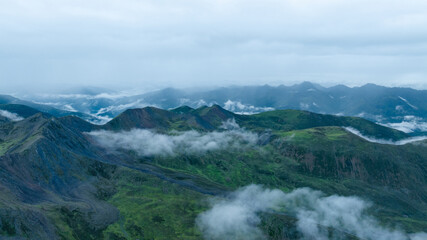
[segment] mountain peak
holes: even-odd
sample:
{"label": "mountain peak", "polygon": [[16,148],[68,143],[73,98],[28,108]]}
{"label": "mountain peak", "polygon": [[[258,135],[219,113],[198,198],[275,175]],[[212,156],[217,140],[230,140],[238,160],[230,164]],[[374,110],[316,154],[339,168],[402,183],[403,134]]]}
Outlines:
{"label": "mountain peak", "polygon": [[43,120],[41,121],[49,120],[53,117],[49,114],[43,112],[39,112],[37,113],[36,113],[29,117],[24,120],[24,121],[33,122]]}
{"label": "mountain peak", "polygon": [[296,87],[307,88],[314,87],[314,84],[313,83],[308,81],[304,81],[304,82],[297,84],[296,84],[291,87]]}
{"label": "mountain peak", "polygon": [[161,109],[154,107],[143,107],[145,108],[129,109],[125,111],[116,117],[105,125],[108,129],[109,128],[116,130],[129,130],[133,128],[161,128],[167,126],[167,119],[169,119],[173,113],[166,110]]}
{"label": "mountain peak", "polygon": [[78,117],[74,116],[65,116],[58,119],[61,123],[70,128],[73,129],[83,132],[87,132],[91,131],[95,129],[99,129],[100,127],[99,125],[95,125],[88,122]]}
{"label": "mountain peak", "polygon": [[194,110],[194,109],[190,107],[185,105],[186,106],[181,106],[171,110],[171,112],[182,114],[184,113],[188,113]]}
{"label": "mountain peak", "polygon": [[306,90],[316,90],[325,89],[321,85],[307,81],[305,81],[299,84],[292,85],[291,88],[296,89],[301,91]]}
{"label": "mountain peak", "polygon": [[233,115],[233,113],[223,108],[217,104],[213,104],[212,106],[203,106],[195,110],[196,111],[200,113],[200,115],[204,115],[208,113],[220,113],[228,115]]}
{"label": "mountain peak", "polygon": [[232,118],[236,115],[235,114],[231,112],[226,110],[220,106],[216,104],[211,105],[213,106],[207,107],[209,106],[204,106],[199,108],[194,111],[194,113],[201,117],[201,118],[207,122],[208,122],[213,126],[219,126],[225,121],[228,119]]}
{"label": "mountain peak", "polygon": [[371,83],[368,83],[364,85],[359,88],[368,88],[372,89],[385,88],[385,87]]}
{"label": "mountain peak", "polygon": [[91,86],[84,86],[80,87],[76,87],[68,89],[64,91],[62,91],[62,94],[80,94],[93,96],[104,93],[114,93],[114,91],[113,90],[101,87]]}

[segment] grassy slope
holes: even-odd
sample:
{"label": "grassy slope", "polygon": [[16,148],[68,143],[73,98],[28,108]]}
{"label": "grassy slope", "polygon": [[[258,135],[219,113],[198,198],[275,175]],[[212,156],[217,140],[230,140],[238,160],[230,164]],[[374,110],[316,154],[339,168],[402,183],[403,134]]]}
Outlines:
{"label": "grassy slope", "polygon": [[[328,194],[359,195],[378,204],[374,214],[387,223],[399,223],[408,231],[419,231],[427,228],[425,172],[427,168],[425,161],[426,148],[412,145],[402,146],[390,146],[368,143],[336,126],[342,126],[343,122],[332,116],[320,121],[332,126],[312,128],[314,122],[318,121],[319,115],[291,110],[259,114],[251,117],[243,116],[236,117],[239,124],[249,129],[262,132],[266,129],[272,129],[272,141],[267,145],[240,151],[218,151],[200,155],[168,157],[155,157],[150,163],[164,167],[172,171],[193,174],[232,189],[252,183],[263,184],[272,188],[279,188],[285,191],[307,186],[324,191]],[[82,212],[46,205],[36,207],[48,213],[64,239],[200,239],[201,237],[194,224],[197,214],[206,209],[206,196],[146,174],[121,167],[107,180],[114,190],[107,194],[100,194],[99,198],[117,207],[120,212],[120,219],[106,228],[92,229]],[[352,124],[366,128],[374,136],[389,136],[397,139],[405,136],[398,132],[383,129],[369,122],[354,118],[355,123],[347,119]],[[168,122],[169,128],[188,129],[188,120],[178,122]],[[203,118],[210,112],[206,108],[199,111]],[[352,163],[354,157],[359,159],[355,168]],[[221,118],[216,118],[213,125],[219,125]],[[342,165],[337,164],[337,159],[341,159]],[[145,163],[147,159],[136,159]],[[359,165],[371,167],[363,169]],[[290,219],[284,219],[285,224]]]}
{"label": "grassy slope", "polygon": [[[402,224],[405,229],[409,231],[423,230],[427,227],[426,189],[424,176],[417,167],[426,165],[421,156],[427,156],[425,147],[419,147],[411,145],[403,146],[394,146],[373,144],[360,139],[338,127],[322,127],[287,132],[279,131],[273,133],[281,138],[259,149],[249,149],[237,152],[224,151],[220,152],[211,152],[207,154],[198,156],[182,156],[174,158],[156,158],[155,163],[160,165],[198,175],[231,188],[235,188],[252,183],[263,184],[269,187],[281,189],[287,191],[300,187],[310,187],[321,190],[329,194],[358,195],[372,201],[380,206],[374,214],[390,223]],[[337,159],[343,163],[336,164]]]}
{"label": "grassy slope", "polygon": [[119,221],[114,224],[109,226],[103,233],[104,238],[109,239],[189,239],[202,239],[200,234],[194,225],[196,216],[202,211],[206,209],[206,204],[201,200],[206,197],[201,194],[159,179],[150,175],[144,174],[134,170],[122,169],[115,175],[117,193],[108,201],[120,210],[121,217]]}
{"label": "grassy slope", "polygon": [[[387,178],[381,175],[382,164],[388,164],[388,157],[396,159],[389,169],[404,168],[406,174],[414,170],[412,165],[405,166],[399,157],[415,156],[413,161],[420,161],[418,153],[426,149],[409,146],[395,147],[368,143],[343,130],[340,126],[352,126],[371,136],[388,139],[399,139],[407,137],[404,133],[388,129],[359,118],[347,118],[290,110],[263,113],[251,116],[235,116],[239,124],[248,129],[261,132],[267,129],[273,129],[272,143],[262,147],[235,152],[229,151],[210,152],[202,155],[167,157],[157,157],[152,159],[152,163],[172,170],[197,175],[232,189],[252,183],[263,184],[269,187],[281,189],[285,191],[307,186],[324,191],[328,194],[359,195],[380,205],[374,214],[386,223],[399,224],[408,231],[418,231],[427,228],[425,205],[419,203],[420,197],[425,204],[425,195],[407,196],[402,197],[401,187],[397,185],[390,190],[387,184],[399,184],[400,179]],[[149,218],[157,211],[161,212],[161,218],[169,218],[170,209],[181,208],[171,203],[185,200],[197,205],[200,198],[191,199],[191,194],[168,196],[162,194],[151,195],[161,190],[136,184],[131,181],[119,181],[119,191],[110,201],[117,206],[129,221],[143,227],[147,233],[156,226]],[[372,169],[365,169],[365,174],[374,174],[370,180],[363,177],[360,172],[348,165],[354,155],[372,165]],[[135,204],[125,204],[131,201],[138,202],[145,198],[162,199],[162,203],[151,209],[147,203]],[[334,154],[342,158],[347,167],[340,169],[333,169],[329,172],[323,170],[336,161]],[[302,157],[307,154],[324,161],[312,168]],[[177,121],[168,126],[172,129],[181,130],[188,129],[186,121]],[[194,229],[194,213],[190,211],[180,213],[186,219],[193,219],[185,226]],[[185,109],[185,113],[196,113],[203,117],[208,113],[209,107],[197,110]],[[425,179],[404,179],[403,185],[411,185],[411,181],[415,180],[415,186],[422,187]],[[121,224],[117,223],[108,229],[118,236],[126,236],[118,229]],[[131,215],[135,211],[147,214],[145,218]],[[158,231],[158,239],[164,239],[163,231]],[[169,209],[166,213],[161,209]],[[156,239],[155,235],[149,235]]]}
{"label": "grassy slope", "polygon": [[331,115],[323,115],[305,111],[293,110],[279,110],[275,111],[265,112],[259,114],[247,116],[243,115],[236,115],[239,124],[249,129],[258,131],[262,131],[266,129],[270,129],[278,131],[285,131],[298,130],[316,127],[327,126],[350,126],[357,129],[366,135],[382,139],[389,139],[396,140],[408,137],[408,135],[402,132],[382,126],[361,118],[353,117],[343,117]]}

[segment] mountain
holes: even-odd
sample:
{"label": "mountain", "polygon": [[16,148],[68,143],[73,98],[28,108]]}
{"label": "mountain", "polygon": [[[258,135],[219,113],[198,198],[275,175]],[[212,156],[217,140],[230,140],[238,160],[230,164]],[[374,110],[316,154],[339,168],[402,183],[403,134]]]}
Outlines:
{"label": "mountain", "polygon": [[255,131],[271,130],[280,131],[286,131],[328,126],[337,126],[352,127],[360,130],[363,134],[381,139],[399,140],[410,136],[403,132],[382,126],[361,118],[355,117],[347,117],[319,114],[305,111],[293,110],[279,110],[250,115],[243,115],[235,114],[222,108],[218,105],[214,105],[210,107],[205,106],[195,109],[186,106],[173,109],[169,111],[152,107],[147,107],[139,109],[131,109],[127,110],[103,126],[106,128],[114,130],[130,130],[135,128],[188,130],[192,129],[205,130],[203,131],[218,129],[225,120],[230,119],[234,119],[242,126]]}
{"label": "mountain", "polygon": [[[426,142],[416,142],[399,146],[369,142],[345,130],[343,126],[352,127],[371,137],[399,140],[409,136],[405,133],[381,126],[358,117],[341,117],[294,110],[280,110],[251,115],[239,115],[226,110],[217,105],[197,108],[181,107],[169,111],[151,107],[127,110],[105,125],[93,125],[74,116],[56,117],[42,113],[37,113],[20,121],[0,124],[0,188],[2,192],[0,199],[0,236],[19,237],[34,239],[123,239],[146,238],[171,239],[201,239],[202,235],[194,224],[197,215],[208,208],[203,199],[210,195],[221,196],[230,190],[255,182],[280,189],[294,189],[300,187],[311,187],[329,194],[356,195],[372,200],[377,209],[375,215],[385,224],[399,224],[407,231],[419,231],[427,227],[427,189]],[[226,141],[231,137],[259,136],[255,146],[243,149],[232,147],[199,153],[180,152],[170,155],[141,155],[135,150],[123,148],[112,150],[87,132],[100,131],[110,139],[129,134],[137,128],[175,136],[181,131],[189,135],[183,135],[173,141],[179,141],[183,136],[200,137],[198,141],[215,136],[209,141]],[[271,240],[280,233],[295,238],[295,217],[290,216],[285,218],[272,214],[264,217],[276,219],[274,225],[261,225],[262,229],[270,233]],[[223,124],[234,119],[234,124],[229,136]],[[158,135],[147,141],[165,141],[167,135]],[[136,143],[145,139],[137,138]]]}
{"label": "mountain", "polygon": [[[205,91],[199,91],[195,92],[189,91],[172,89],[170,88],[151,93],[137,96],[143,98],[146,103],[158,104],[160,107],[169,108],[184,104],[191,106],[200,102],[224,104],[229,100],[233,102],[239,102],[244,105],[258,107],[272,107],[276,109],[286,109],[286,108],[316,111],[334,114],[342,113],[346,115],[356,115],[364,112],[368,114],[376,115],[387,112],[382,107],[386,106],[391,113],[396,111],[396,106],[402,105],[402,109],[409,114],[414,114],[425,118],[425,103],[426,91],[406,88],[390,88],[369,84],[359,87],[350,88],[342,85],[327,88],[308,82],[304,82],[291,86],[285,86],[281,85],[276,87],[266,85],[262,86],[244,86],[226,87]],[[399,112],[395,112],[396,116],[399,116]],[[380,102],[372,101],[374,100],[380,100]]]}
{"label": "mountain", "polygon": [[359,87],[349,87],[342,85],[327,87],[308,82],[290,86],[238,86],[224,87],[207,90],[187,90],[168,88],[142,94],[134,94],[114,93],[110,91],[101,94],[100,90],[94,93],[93,89],[81,90],[73,94],[68,94],[40,96],[35,99],[46,104],[54,104],[64,110],[70,109],[87,114],[82,118],[99,123],[105,123],[127,109],[138,108],[149,106],[165,109],[171,109],[183,106],[198,108],[204,105],[211,105],[216,104],[235,113],[250,114],[273,110],[292,109],[337,115],[362,117],[369,120],[409,133],[419,134],[427,131],[427,90],[418,90],[407,88],[392,88],[369,84]]}
{"label": "mountain", "polygon": [[91,86],[81,86],[83,87],[79,87],[69,88],[64,90],[58,93],[61,94],[62,96],[73,95],[84,95],[95,96],[101,94],[114,94],[114,91],[110,89],[101,87]]}
{"label": "mountain", "polygon": [[95,186],[115,168],[103,165],[98,159],[99,153],[93,149],[83,134],[73,130],[60,123],[56,118],[42,113],[38,113],[21,121],[0,125],[1,150],[0,154],[1,176],[0,185],[2,189],[1,206],[1,236],[18,236],[33,239],[59,239],[62,235],[60,227],[65,215],[70,215],[82,224],[90,221],[93,228],[103,228],[117,220],[118,216],[117,210],[108,204],[99,200],[94,196],[100,187]]}
{"label": "mountain", "polygon": [[[372,138],[398,141],[407,138],[408,134],[382,126],[358,117],[343,117],[296,110],[279,110],[250,115],[235,114],[217,105],[194,108],[185,106],[169,110],[152,107],[128,109],[104,125],[94,125],[75,116],[56,117],[49,114],[38,112],[20,121],[1,123],[0,129],[0,236],[6,238],[53,239],[203,239],[202,233],[195,223],[199,214],[211,208],[206,199],[211,197],[224,198],[231,191],[248,184],[255,183],[288,191],[302,187],[310,187],[328,194],[357,195],[374,203],[374,214],[383,225],[398,225],[407,232],[421,231],[427,227],[427,140],[400,145],[373,143],[356,135],[342,127],[351,127]],[[277,239],[280,235],[292,240],[301,237],[296,229],[296,215],[271,212],[264,215],[259,225],[269,239]],[[358,239],[345,232],[343,239]]]}
{"label": "mountain", "polygon": [[[73,116],[77,116],[84,119],[92,121],[97,119],[85,113],[77,112],[76,110],[70,111],[58,109],[50,106],[46,104],[41,104],[29,101],[22,100],[11,96],[5,95],[0,95],[0,109],[8,110],[9,111],[25,117],[36,111],[40,112],[44,112],[57,117],[68,116],[72,115]],[[53,104],[56,105],[58,104]]]}
{"label": "mountain", "polygon": [[21,117],[26,118],[40,112],[40,111],[33,108],[29,107],[25,105],[17,104],[0,104],[0,110],[4,110],[9,112],[14,113]]}
{"label": "mountain", "polygon": [[[219,88],[214,90],[194,92],[177,90],[173,93],[173,89],[162,90],[148,95],[141,95],[140,98],[147,103],[155,104],[163,108],[171,108],[185,104],[191,107],[197,107],[204,104],[219,104],[225,108],[237,113],[250,114],[277,109],[284,109],[307,110],[312,112],[348,116],[359,116],[409,133],[427,131],[427,104],[427,91],[404,88],[390,88],[369,84],[359,87],[350,88],[342,85],[327,88],[307,82],[291,86],[256,86]],[[161,103],[155,99],[162,99]]]}
{"label": "mountain", "polygon": [[235,114],[224,109],[217,105],[214,105],[210,107],[205,106],[197,109],[193,109],[185,106],[174,109],[169,111],[152,107],[147,107],[139,109],[131,109],[127,110],[106,124],[105,127],[109,129],[120,130],[129,130],[135,128],[146,128],[151,129],[151,128],[167,130],[173,129],[180,130],[189,130],[193,129],[204,130],[212,130],[216,129],[226,120],[235,116]]}

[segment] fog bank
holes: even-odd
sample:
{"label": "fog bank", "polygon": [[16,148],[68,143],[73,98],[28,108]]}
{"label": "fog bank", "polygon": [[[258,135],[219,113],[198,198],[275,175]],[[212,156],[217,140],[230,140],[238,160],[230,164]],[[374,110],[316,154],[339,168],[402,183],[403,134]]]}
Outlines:
{"label": "fog bank", "polygon": [[164,134],[158,133],[154,130],[140,129],[135,129],[128,131],[115,132],[103,130],[99,131],[93,131],[87,134],[93,137],[100,145],[107,149],[114,151],[122,149],[135,151],[139,156],[172,156],[178,154],[200,154],[210,151],[226,149],[238,149],[250,146],[254,146],[258,140],[258,135],[241,128],[232,120],[223,123],[222,127],[225,131],[199,132],[194,130],[181,132],[173,131],[168,134]]}
{"label": "fog bank", "polygon": [[286,214],[297,218],[296,228],[302,239],[340,239],[344,236],[355,236],[362,239],[381,240],[417,240],[426,239],[427,233],[422,232],[414,234],[408,234],[398,229],[392,229],[381,226],[375,218],[367,213],[372,204],[356,196],[347,197],[335,195],[327,196],[321,192],[306,188],[300,188],[288,193],[275,189],[266,189],[259,185],[250,185],[239,189],[231,194],[225,199],[212,199],[212,205],[210,209],[200,214],[196,220],[196,224],[203,234],[205,239],[211,240],[234,239],[243,239],[254,240],[267,238],[258,225],[261,223],[260,214],[265,213],[271,213]]}

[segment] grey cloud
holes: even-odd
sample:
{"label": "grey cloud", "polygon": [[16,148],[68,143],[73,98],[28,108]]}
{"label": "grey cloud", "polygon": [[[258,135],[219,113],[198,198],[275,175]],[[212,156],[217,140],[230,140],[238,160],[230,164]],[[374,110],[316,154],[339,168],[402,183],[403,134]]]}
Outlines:
{"label": "grey cloud", "polygon": [[[339,239],[343,233],[350,234],[362,239],[373,240],[417,240],[425,238],[427,234],[423,232],[412,234],[408,234],[399,230],[382,227],[377,220],[366,212],[371,204],[357,197],[347,197],[335,195],[325,196],[322,192],[304,188],[297,189],[289,193],[285,193],[277,189],[266,189],[258,185],[249,185],[234,192],[226,199],[212,199],[212,208],[198,216],[196,223],[206,239],[210,240],[235,239],[267,239],[258,225],[261,221],[259,215],[263,213],[277,213],[284,212],[295,215],[297,219],[297,228],[303,239]],[[327,232],[329,227],[334,229],[334,233]]]}
{"label": "grey cloud", "polygon": [[241,148],[247,146],[252,146],[256,144],[258,140],[258,135],[240,128],[236,123],[231,121],[223,124],[224,131],[203,132],[191,131],[179,132],[175,131],[168,134],[160,134],[152,130],[142,129],[134,129],[129,131],[115,132],[105,130],[89,132],[88,134],[93,137],[101,145],[106,148],[114,151],[120,149],[133,150],[141,156],[153,156],[157,155],[164,156],[171,156],[177,154],[198,154],[216,150]]}
{"label": "grey cloud", "polygon": [[[425,88],[426,71],[423,64],[426,59],[427,47],[425,26],[427,22],[425,1],[416,0],[403,4],[390,4],[387,0],[372,1],[362,0],[349,2],[304,0],[300,1],[288,0],[244,1],[240,0],[224,1],[191,0],[179,4],[173,1],[130,0],[86,1],[63,1],[36,0],[32,1],[0,1],[0,27],[0,31],[8,33],[0,41],[2,45],[0,64],[3,79],[15,79],[6,86],[13,90],[28,84],[30,78],[45,89],[52,86],[63,87],[65,83],[84,84],[88,82],[116,87],[126,85],[151,88],[171,86],[179,87],[206,86],[214,82],[220,84],[288,84],[306,80],[329,84],[342,83],[350,85],[359,85],[369,82],[381,84]],[[24,67],[26,71],[18,71]]]}
{"label": "grey cloud", "polygon": [[350,127],[344,127],[344,129],[351,133],[360,137],[367,141],[381,144],[398,145],[403,145],[414,142],[426,140],[427,138],[427,136],[421,136],[413,137],[396,141],[382,139],[378,139],[371,137],[363,135],[360,131],[354,128]]}
{"label": "grey cloud", "polygon": [[24,119],[24,118],[15,113],[10,112],[5,110],[0,110],[0,116],[6,117],[7,118],[13,121],[20,121]]}

